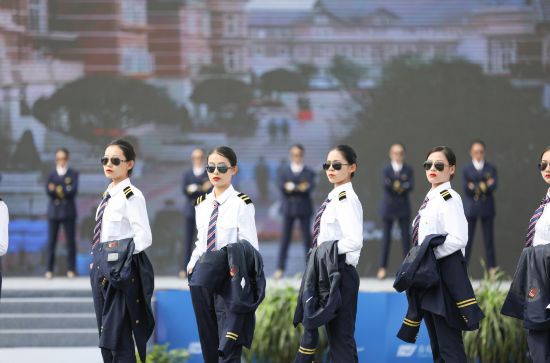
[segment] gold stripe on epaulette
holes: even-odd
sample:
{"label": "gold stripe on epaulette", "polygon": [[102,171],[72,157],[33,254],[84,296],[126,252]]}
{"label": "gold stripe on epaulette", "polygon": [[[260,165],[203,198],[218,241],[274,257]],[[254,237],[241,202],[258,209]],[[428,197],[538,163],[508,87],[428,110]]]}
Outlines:
{"label": "gold stripe on epaulette", "polygon": [[195,204],[196,206],[203,202],[205,199],[205,195],[202,195],[200,196],[196,199]]}
{"label": "gold stripe on epaulette", "polygon": [[247,204],[253,203],[252,202],[252,201],[249,196],[243,193],[239,193],[238,196],[241,199]]}
{"label": "gold stripe on epaulette", "polygon": [[343,191],[339,193],[339,199],[340,201],[345,199],[347,198],[346,191]]}
{"label": "gold stripe on epaulette", "polygon": [[452,196],[448,190],[444,190],[440,192],[440,194],[444,199],[445,200],[451,199],[452,197]]}
{"label": "gold stripe on epaulette", "polygon": [[123,189],[123,191],[127,199],[128,199],[134,195],[133,191],[132,191],[130,186],[127,186],[127,187]]}

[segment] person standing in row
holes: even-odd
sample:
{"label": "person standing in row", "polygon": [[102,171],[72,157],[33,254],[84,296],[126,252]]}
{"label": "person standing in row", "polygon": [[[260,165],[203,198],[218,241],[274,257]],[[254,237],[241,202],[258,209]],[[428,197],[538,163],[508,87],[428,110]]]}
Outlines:
{"label": "person standing in row", "polygon": [[[337,241],[338,255],[338,269],[341,276],[340,287],[341,304],[334,318],[325,325],[328,339],[331,361],[337,363],[347,363],[358,362],[358,354],[354,336],[359,285],[359,277],[356,269],[363,244],[363,211],[361,203],[353,188],[352,179],[357,169],[357,156],[353,148],[347,145],[339,145],[328,153],[326,161],[323,165],[327,177],[333,188],[317,212],[315,217],[312,246],[314,248],[326,242]],[[300,351],[312,354],[316,347],[301,347]]]}
{"label": "person standing in row", "polygon": [[75,200],[78,192],[78,186],[79,176],[78,172],[69,167],[69,151],[64,148],[56,149],[55,156],[56,168],[48,175],[46,186],[46,191],[50,200],[47,213],[48,219],[48,246],[47,269],[45,275],[47,279],[53,278],[54,273],[55,253],[60,225],[64,228],[67,250],[67,277],[71,278],[75,277],[76,249],[76,244],[75,237],[77,212]]}
{"label": "person standing in row", "polygon": [[290,165],[283,168],[279,176],[279,187],[282,193],[281,210],[283,217],[283,227],[282,236],[277,267],[274,278],[278,279],[283,277],[286,265],[288,250],[292,236],[293,227],[295,220],[299,220],[300,225],[304,242],[304,248],[306,255],[311,245],[311,236],[310,232],[311,224],[311,217],[313,212],[312,201],[312,195],[315,185],[315,173],[308,167],[304,165],[304,160],[305,148],[300,144],[294,144],[289,151],[291,161]]}
{"label": "person standing in row", "polygon": [[464,203],[465,211],[468,223],[468,244],[466,250],[466,260],[469,263],[473,246],[476,224],[478,219],[481,219],[487,267],[491,276],[494,276],[497,268],[494,245],[494,226],[495,210],[494,193],[497,187],[497,173],[496,168],[485,160],[485,152],[486,150],[484,142],[480,140],[475,140],[470,147],[470,155],[473,161],[466,165],[463,170]]}
{"label": "person standing in row", "polygon": [[389,155],[391,162],[384,168],[382,177],[384,192],[380,208],[380,214],[383,219],[383,228],[382,247],[380,259],[380,266],[377,275],[377,279],[384,279],[387,274],[387,267],[390,249],[392,228],[394,221],[398,222],[400,227],[403,256],[407,254],[410,248],[410,217],[411,211],[409,199],[409,195],[414,186],[414,178],[413,169],[408,165],[404,163],[405,147],[401,144],[397,143],[390,146]]}
{"label": "person standing in row", "polygon": [[[111,181],[97,209],[92,246],[93,263],[91,267],[90,276],[93,298],[99,333],[99,344],[104,363],[136,363],[134,340],[143,362],[146,344],[153,331],[154,323],[151,306],[154,279],[152,267],[144,251],[152,245],[152,236],[144,197],[141,191],[131,183],[130,179],[136,160],[136,154],[132,145],[124,140],[114,140],[106,149],[101,161],[105,176]],[[134,249],[131,259],[131,281],[125,282],[123,287],[115,286],[110,276],[104,275],[98,260],[104,247],[129,238],[133,239]],[[110,253],[107,261],[116,261],[121,257],[119,253]]]}
{"label": "person standing in row", "polygon": [[[206,168],[213,190],[205,196],[199,197],[196,203],[196,209],[197,241],[187,268],[187,274],[191,275],[196,264],[202,254],[218,250],[231,243],[236,243],[240,240],[247,240],[254,248],[259,249],[255,219],[255,209],[251,199],[246,195],[235,190],[232,185],[232,178],[238,172],[237,157],[234,151],[226,146],[220,146],[211,151],[208,155]],[[191,286],[191,297],[197,322],[203,357],[205,363],[230,362],[241,363],[242,345],[237,345],[227,354],[222,358],[218,356],[218,348],[221,338],[220,329],[224,324],[226,306],[222,297],[203,287]]]}
{"label": "person standing in row", "polygon": [[[4,201],[0,197],[0,257],[6,254],[8,249],[9,241],[8,227],[9,223],[9,215],[8,208]],[[0,296],[1,298],[2,282],[2,271],[1,258],[0,260]]]}
{"label": "person standing in row", "polygon": [[193,243],[196,231],[195,210],[195,202],[199,197],[204,195],[210,191],[212,186],[209,181],[205,168],[205,153],[203,149],[195,148],[191,155],[192,168],[185,172],[182,185],[183,193],[186,198],[186,203],[184,207],[185,226],[184,243],[184,254],[179,274],[180,278],[184,278],[187,276],[186,271],[186,267],[190,260],[193,247]]}

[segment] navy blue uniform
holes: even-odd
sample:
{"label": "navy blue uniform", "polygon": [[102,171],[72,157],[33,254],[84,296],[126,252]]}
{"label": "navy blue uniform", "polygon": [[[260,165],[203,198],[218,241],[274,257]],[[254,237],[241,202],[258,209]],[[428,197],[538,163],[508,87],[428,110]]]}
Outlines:
{"label": "navy blue uniform", "polygon": [[79,173],[69,167],[65,175],[60,176],[55,169],[48,175],[46,186],[46,191],[50,199],[47,214],[49,222],[48,253],[47,271],[53,271],[55,259],[55,250],[57,242],[59,228],[62,224],[65,232],[67,247],[67,266],[69,271],[75,271],[75,250],[76,246],[75,237],[75,232],[77,212],[75,200],[78,190],[78,183]]}
{"label": "navy blue uniform", "polygon": [[[290,242],[294,221],[298,218],[302,230],[302,234],[304,241],[304,246],[306,255],[311,245],[311,236],[310,232],[311,222],[311,216],[313,212],[312,201],[312,192],[315,186],[315,173],[305,165],[300,173],[294,173],[289,165],[282,169],[279,176],[279,187],[283,195],[281,202],[281,212],[283,215],[283,232],[280,251],[279,254],[278,267],[281,271],[285,269],[288,249]],[[290,182],[294,184],[295,187],[291,192],[285,188],[285,184]]]}
{"label": "navy blue uniform", "polygon": [[391,165],[388,165],[383,169],[382,180],[384,188],[384,193],[380,207],[380,214],[383,219],[383,227],[382,250],[380,260],[380,267],[387,268],[391,239],[391,232],[393,223],[396,219],[400,225],[403,256],[406,255],[410,247],[410,219],[411,209],[409,199],[409,194],[412,190],[414,186],[414,176],[413,169],[404,163],[402,168],[399,172],[395,172]]}
{"label": "navy blue uniform", "polygon": [[[189,262],[193,248],[194,236],[196,232],[195,209],[195,201],[201,196],[207,194],[202,189],[202,185],[209,180],[206,171],[198,176],[195,175],[192,168],[183,174],[182,192],[187,199],[187,203],[185,204],[183,212],[185,220],[184,251],[184,256],[182,262],[181,269],[184,270]],[[188,187],[196,184],[198,189],[192,192],[188,191]]]}
{"label": "navy blue uniform", "polygon": [[[469,264],[477,220],[481,218],[484,239],[486,259],[488,268],[496,267],[496,260],[494,248],[494,228],[495,206],[493,194],[497,187],[497,173],[495,167],[485,161],[482,170],[478,171],[471,162],[463,168],[464,208],[468,223],[468,242],[466,250],[466,259]],[[474,190],[470,189],[468,183],[474,183]],[[488,179],[493,179],[493,184],[488,184]]]}

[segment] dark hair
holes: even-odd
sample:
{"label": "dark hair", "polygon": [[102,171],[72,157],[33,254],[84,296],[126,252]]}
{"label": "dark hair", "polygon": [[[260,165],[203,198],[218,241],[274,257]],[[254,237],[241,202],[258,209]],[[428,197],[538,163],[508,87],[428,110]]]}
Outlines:
{"label": "dark hair", "polygon": [[289,149],[289,150],[293,148],[298,148],[303,156],[304,153],[305,155],[305,149],[303,145],[299,143],[298,143],[291,145]]}
{"label": "dark hair", "polygon": [[[442,152],[445,156],[450,166],[456,166],[456,158],[455,154],[451,148],[446,146],[435,146],[437,147],[433,147],[428,153],[427,152],[426,159],[433,153],[438,152]],[[454,177],[454,174],[451,175],[451,181]]]}
{"label": "dark hair", "polygon": [[[357,155],[353,148],[351,146],[347,145],[338,145],[331,150],[334,150],[339,151],[343,156],[345,160],[348,164],[353,165],[353,164],[357,165]],[[351,177],[353,177],[355,173],[356,172],[352,172]]]}
{"label": "dark hair", "polygon": [[[136,159],[136,154],[133,145],[127,141],[123,139],[118,139],[113,141],[107,146],[116,146],[120,148],[121,149],[124,156],[127,161],[135,161]],[[128,170],[128,176],[131,176],[133,169],[133,168]]]}
{"label": "dark hair", "polygon": [[402,143],[400,142],[396,142],[391,144],[389,149],[392,150],[390,149],[394,146],[401,146],[404,152],[405,151],[406,151],[405,145]]}
{"label": "dark hair", "polygon": [[541,160],[543,156],[546,152],[550,151],[550,146],[547,146],[542,152],[540,156],[540,158]]}
{"label": "dark hair", "polygon": [[64,147],[60,147],[62,148],[58,148],[55,150],[55,154],[57,154],[59,152],[63,152],[68,160],[70,155],[70,154],[68,149]]}
{"label": "dark hair", "polygon": [[228,159],[232,167],[237,165],[237,156],[233,149],[227,146],[219,146],[210,151],[207,156],[207,160],[213,154],[218,154]]}
{"label": "dark hair", "polygon": [[482,140],[478,139],[474,140],[473,140],[470,145],[470,149],[468,150],[471,150],[474,145],[478,144],[482,146],[484,150],[485,148],[486,150],[486,146],[485,144]]}

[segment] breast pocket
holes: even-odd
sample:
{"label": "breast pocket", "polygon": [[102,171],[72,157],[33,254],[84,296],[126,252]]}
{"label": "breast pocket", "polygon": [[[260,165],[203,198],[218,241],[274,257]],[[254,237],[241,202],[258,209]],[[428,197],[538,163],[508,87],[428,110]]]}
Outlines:
{"label": "breast pocket", "polygon": [[322,219],[322,223],[321,227],[323,235],[325,236],[330,240],[334,240],[336,237],[336,233],[339,229],[337,217],[335,210],[331,208],[327,208],[323,214]]}
{"label": "breast pocket", "polygon": [[437,211],[424,211],[421,214],[420,224],[419,229],[421,229],[423,233],[423,234],[427,235],[434,234],[438,233],[438,222],[437,220],[438,216]]}
{"label": "breast pocket", "polygon": [[218,221],[217,226],[217,235],[218,241],[224,244],[233,243],[238,241],[238,222],[236,218],[225,218],[222,220]]}
{"label": "breast pocket", "polygon": [[111,213],[104,216],[103,220],[103,224],[102,228],[105,229],[102,231],[104,236],[106,236],[108,240],[115,239],[119,238],[121,236],[123,221],[123,215],[119,213]]}

